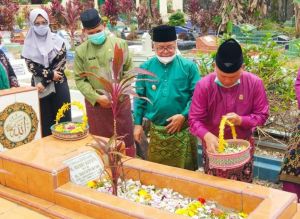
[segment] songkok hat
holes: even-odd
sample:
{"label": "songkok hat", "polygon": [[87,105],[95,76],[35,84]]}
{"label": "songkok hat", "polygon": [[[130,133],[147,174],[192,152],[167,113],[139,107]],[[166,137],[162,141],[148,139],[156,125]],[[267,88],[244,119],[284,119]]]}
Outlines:
{"label": "songkok hat", "polygon": [[155,42],[166,42],[175,41],[177,38],[176,31],[174,26],[163,25],[159,25],[161,26],[154,27],[152,31],[152,40]]}
{"label": "songkok hat", "polygon": [[97,10],[93,8],[92,9],[88,9],[81,13],[80,16],[81,21],[84,28],[88,29],[92,29],[96,27],[101,23],[101,19]]}
{"label": "songkok hat", "polygon": [[233,39],[228,39],[219,46],[216,56],[215,60],[218,68],[225,73],[233,73],[240,69],[243,63],[243,56],[241,47],[237,41]]}

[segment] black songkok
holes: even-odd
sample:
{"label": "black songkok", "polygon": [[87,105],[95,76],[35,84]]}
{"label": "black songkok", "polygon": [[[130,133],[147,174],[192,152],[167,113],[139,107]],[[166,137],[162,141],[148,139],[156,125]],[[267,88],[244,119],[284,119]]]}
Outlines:
{"label": "black songkok", "polygon": [[217,52],[215,61],[218,68],[225,73],[233,73],[240,69],[243,63],[243,56],[241,47],[237,41],[233,39],[229,39],[222,43],[219,47]]}
{"label": "black songkok", "polygon": [[152,31],[152,40],[155,42],[166,42],[175,41],[177,38],[176,31],[174,26],[163,25],[159,25],[161,26],[154,27]]}
{"label": "black songkok", "polygon": [[83,27],[87,29],[92,29],[96,27],[101,23],[101,19],[97,10],[93,8],[91,9],[86,10],[80,14],[80,17]]}

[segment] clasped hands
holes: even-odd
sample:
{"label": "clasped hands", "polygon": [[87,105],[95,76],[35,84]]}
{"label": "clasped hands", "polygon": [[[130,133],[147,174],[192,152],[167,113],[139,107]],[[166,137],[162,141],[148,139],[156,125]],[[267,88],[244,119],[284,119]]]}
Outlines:
{"label": "clasped hands", "polygon": [[[185,120],[185,117],[181,114],[177,114],[168,118],[166,121],[169,122],[167,126],[165,127],[167,131],[168,134],[173,134],[180,131],[182,127]],[[141,138],[143,133],[143,129],[142,125],[135,125],[134,130],[134,139],[139,143],[141,142]]]}
{"label": "clasped hands", "polygon": [[[58,71],[55,71],[53,72],[53,76],[52,80],[55,81],[60,81],[63,77],[63,73],[62,73]],[[38,88],[38,92],[42,93],[45,89],[45,86],[40,82],[37,84],[36,85],[37,90]]]}

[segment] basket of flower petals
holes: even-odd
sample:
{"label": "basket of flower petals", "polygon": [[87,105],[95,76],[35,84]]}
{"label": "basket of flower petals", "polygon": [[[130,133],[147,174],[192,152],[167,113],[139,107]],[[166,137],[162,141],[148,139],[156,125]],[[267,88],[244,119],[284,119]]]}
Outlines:
{"label": "basket of flower petals", "polygon": [[[227,120],[227,117],[223,116],[220,124],[219,137],[219,143],[217,153],[207,152],[209,160],[209,164],[210,168],[224,169],[222,170],[237,168],[242,166],[249,161],[251,157],[250,150],[250,144],[247,140],[237,139],[237,136],[234,125],[231,122]],[[230,126],[232,133],[233,139],[229,139],[225,140],[224,137],[224,129],[226,124]]]}
{"label": "basket of flower petals", "polygon": [[[65,103],[58,111],[56,117],[55,124],[51,126],[52,135],[56,138],[63,140],[77,140],[85,138],[88,134],[89,126],[88,128],[87,122],[87,118],[83,105],[79,102],[75,101],[70,103]],[[75,106],[79,108],[83,113],[82,120],[82,122],[63,122],[59,123],[60,119],[63,117],[65,112],[70,109],[71,106]]]}

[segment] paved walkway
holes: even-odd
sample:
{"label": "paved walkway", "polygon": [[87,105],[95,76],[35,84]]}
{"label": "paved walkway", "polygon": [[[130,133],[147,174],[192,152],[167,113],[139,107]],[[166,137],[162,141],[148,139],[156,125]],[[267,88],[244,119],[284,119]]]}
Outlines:
{"label": "paved walkway", "polygon": [[47,217],[41,214],[27,208],[23,207],[20,205],[9,201],[5,199],[0,198],[0,219],[49,219],[49,217]]}

